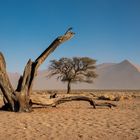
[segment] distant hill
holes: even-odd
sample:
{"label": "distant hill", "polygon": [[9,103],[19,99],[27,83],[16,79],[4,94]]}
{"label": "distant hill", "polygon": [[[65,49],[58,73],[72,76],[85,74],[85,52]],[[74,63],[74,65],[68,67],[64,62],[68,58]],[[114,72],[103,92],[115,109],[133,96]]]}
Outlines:
{"label": "distant hill", "polygon": [[127,60],[125,60],[121,62],[122,63],[108,65],[103,67],[97,67],[97,72],[99,75],[99,76],[95,83],[95,87],[101,89],[140,89],[140,66],[137,65],[137,66]]}
{"label": "distant hill", "polygon": [[[123,61],[119,63],[105,63],[98,65],[96,71],[98,75],[99,75],[97,79],[95,79],[95,82],[91,84],[84,83],[80,83],[74,84],[72,86],[73,89],[140,89],[140,66],[132,63],[130,61],[126,60]],[[38,76],[35,78],[34,89],[66,89],[66,84],[61,82],[62,81],[58,81],[55,76],[49,79],[47,76],[48,71],[47,70],[43,70],[38,72]],[[14,74],[10,73],[9,75],[11,81],[15,88],[18,79],[19,78],[19,74],[15,73]]]}

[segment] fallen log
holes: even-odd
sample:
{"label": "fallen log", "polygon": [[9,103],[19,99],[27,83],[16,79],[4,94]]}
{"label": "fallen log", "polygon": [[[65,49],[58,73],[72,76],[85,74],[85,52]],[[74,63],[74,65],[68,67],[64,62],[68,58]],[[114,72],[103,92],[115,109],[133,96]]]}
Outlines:
{"label": "fallen log", "polygon": [[60,104],[72,101],[85,101],[89,102],[91,106],[93,106],[94,109],[96,109],[96,106],[105,106],[110,108],[115,107],[117,106],[115,104],[104,102],[106,103],[95,103],[95,102],[92,98],[85,96],[72,96],[68,97],[63,97],[52,99],[48,99],[51,101],[46,104],[45,102],[45,104],[40,102],[33,102],[32,100],[31,104],[34,105],[39,105],[43,107],[55,107]]}

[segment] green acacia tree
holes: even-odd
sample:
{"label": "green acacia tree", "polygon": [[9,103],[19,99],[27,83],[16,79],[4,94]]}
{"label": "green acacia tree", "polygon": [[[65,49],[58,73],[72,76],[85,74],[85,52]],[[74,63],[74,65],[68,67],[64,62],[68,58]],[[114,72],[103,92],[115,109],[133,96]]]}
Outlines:
{"label": "green acacia tree", "polygon": [[71,83],[78,82],[83,82],[92,83],[95,77],[96,79],[97,75],[95,72],[96,66],[95,67],[96,62],[97,61],[93,59],[88,57],[74,57],[72,58],[62,58],[58,60],[51,60],[50,63],[51,63],[49,67],[49,71],[50,71],[49,77],[51,77],[55,75],[57,75],[57,79],[59,79],[63,82],[67,82],[67,93],[70,93],[71,89]]}

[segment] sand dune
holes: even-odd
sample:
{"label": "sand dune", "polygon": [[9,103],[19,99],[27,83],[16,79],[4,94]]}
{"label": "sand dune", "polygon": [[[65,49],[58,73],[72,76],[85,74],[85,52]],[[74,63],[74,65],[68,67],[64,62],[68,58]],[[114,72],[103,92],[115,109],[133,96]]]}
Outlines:
{"label": "sand dune", "polygon": [[96,80],[94,85],[100,89],[139,89],[140,85],[140,72],[137,67],[135,67],[132,63],[127,60],[125,60],[120,63],[116,64],[114,64],[107,66],[104,68],[97,68],[97,72],[99,75],[98,79]]}

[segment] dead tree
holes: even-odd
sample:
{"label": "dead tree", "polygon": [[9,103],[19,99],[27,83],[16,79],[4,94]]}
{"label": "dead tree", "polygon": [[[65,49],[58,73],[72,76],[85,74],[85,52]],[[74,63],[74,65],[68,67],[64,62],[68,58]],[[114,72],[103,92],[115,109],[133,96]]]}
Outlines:
{"label": "dead tree", "polygon": [[28,112],[32,110],[32,106],[33,104],[45,106],[50,106],[54,107],[59,104],[66,102],[75,100],[78,101],[80,100],[87,101],[95,108],[95,106],[114,106],[107,103],[101,105],[97,104],[94,103],[93,99],[88,97],[74,96],[68,97],[64,97],[57,99],[53,100],[52,104],[35,103],[31,101],[31,96],[34,79],[37,74],[37,71],[39,67],[45,60],[49,55],[51,53],[61,44],[70,39],[73,37],[74,33],[70,30],[71,28],[67,30],[67,31],[64,35],[57,37],[43,53],[34,61],[29,60],[26,65],[22,76],[20,78],[18,82],[17,88],[18,89],[14,90],[10,82],[8,75],[6,71],[6,63],[4,57],[2,53],[0,53],[0,90],[3,96],[4,105],[3,106],[1,109],[6,110],[17,112]]}
{"label": "dead tree", "polygon": [[23,75],[20,77],[17,88],[18,89],[14,90],[9,80],[8,73],[7,75],[6,68],[6,63],[4,57],[2,53],[0,53],[0,88],[2,92],[4,99],[4,104],[3,109],[19,112],[27,112],[31,110],[31,104],[30,95],[32,91],[33,84],[35,76],[37,75],[37,71],[39,67],[45,60],[49,55],[51,53],[61,44],[68,40],[72,38],[74,34],[71,30],[68,29],[66,33],[63,35],[56,38],[50,45],[35,61],[31,61],[31,59],[28,61],[25,67]]}

